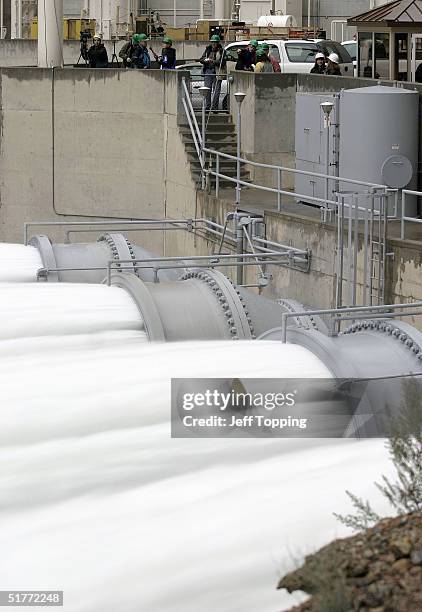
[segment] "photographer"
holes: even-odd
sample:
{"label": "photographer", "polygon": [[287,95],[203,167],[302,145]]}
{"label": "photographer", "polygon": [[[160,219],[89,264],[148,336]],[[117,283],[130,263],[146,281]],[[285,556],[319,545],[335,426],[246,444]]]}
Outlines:
{"label": "photographer", "polygon": [[124,44],[119,53],[119,57],[123,59],[123,65],[126,69],[130,67],[131,59],[133,53],[134,45],[132,38],[132,36],[130,36],[129,40]]}
{"label": "photographer", "polygon": [[107,51],[102,41],[100,33],[93,36],[93,44],[87,52],[87,58],[83,58],[88,60],[90,68],[108,68],[108,56]]}
{"label": "photographer", "polygon": [[206,48],[199,61],[203,66],[202,73],[204,76],[204,85],[210,89],[206,97],[206,111],[218,109],[222,81],[225,77],[226,73],[226,58],[224,50],[220,42],[220,36],[216,34],[211,37],[211,43]]}
{"label": "photographer", "polygon": [[135,34],[133,37],[133,51],[130,60],[129,66],[134,69],[149,69],[151,66],[151,62],[147,47],[147,43],[148,37],[144,34]]}
{"label": "photographer", "polygon": [[171,69],[175,69],[176,65],[176,52],[172,45],[172,41],[168,36],[163,39],[164,46],[161,51],[161,55],[159,57],[150,46],[150,49],[155,59],[160,65],[160,69],[164,69],[168,70]]}

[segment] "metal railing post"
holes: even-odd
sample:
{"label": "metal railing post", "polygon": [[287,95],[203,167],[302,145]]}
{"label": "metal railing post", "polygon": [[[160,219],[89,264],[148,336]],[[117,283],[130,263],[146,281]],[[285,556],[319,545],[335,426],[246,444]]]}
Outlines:
{"label": "metal railing post", "polygon": [[247,95],[241,92],[236,92],[234,95],[237,102],[237,143],[236,178],[236,209],[240,203],[240,193],[241,189],[240,185],[241,151],[241,106],[246,96]]}
{"label": "metal railing post", "polygon": [[282,343],[287,343],[287,323],[288,313],[282,313],[281,322],[281,339]]}
{"label": "metal railing post", "polygon": [[335,194],[338,199],[337,212],[337,240],[338,244],[337,263],[337,279],[336,302],[336,308],[340,307],[342,302],[343,267],[344,249],[344,195],[339,198],[339,194]]}
{"label": "metal railing post", "polygon": [[355,208],[354,212],[353,251],[353,275],[352,298],[352,302],[353,306],[356,306],[357,300],[357,284],[358,262],[359,236],[359,213],[358,198],[358,194],[354,194],[353,199],[354,208]]}
{"label": "metal railing post", "polygon": [[206,97],[207,96],[203,95],[202,104],[202,146],[201,153],[202,165],[201,182],[201,186],[202,190],[205,190],[205,153],[206,141],[205,143],[206,135]]}
{"label": "metal railing post", "polygon": [[210,91],[209,87],[202,86],[198,88],[202,98],[202,127],[201,141],[202,139],[201,148],[201,163],[202,167],[201,178],[201,189],[205,191],[206,184],[205,165],[206,133],[206,104],[207,96]]}
{"label": "metal railing post", "polygon": [[237,109],[237,149],[236,172],[236,176],[237,180],[236,185],[236,208],[240,203],[240,167],[241,145],[241,118],[240,103]]}
{"label": "metal railing post", "polygon": [[220,170],[220,157],[218,152],[217,151],[216,158],[216,187],[215,194],[217,199],[219,196],[219,188],[220,176],[219,178]]}
{"label": "metal railing post", "polygon": [[406,199],[406,195],[405,191],[402,191],[401,215],[401,239],[404,240],[405,238],[405,213]]}
{"label": "metal railing post", "polygon": [[279,213],[281,210],[281,192],[280,194],[281,188],[281,170],[279,167],[277,170],[277,191],[278,189],[277,198],[277,209]]}
{"label": "metal railing post", "polygon": [[[236,234],[236,250],[237,254],[241,255],[244,251],[244,240],[243,225],[241,221],[241,217],[236,212],[235,220],[236,224],[235,228]],[[243,284],[243,265],[237,265],[236,281],[239,286]],[[238,264],[243,261],[239,258]]]}

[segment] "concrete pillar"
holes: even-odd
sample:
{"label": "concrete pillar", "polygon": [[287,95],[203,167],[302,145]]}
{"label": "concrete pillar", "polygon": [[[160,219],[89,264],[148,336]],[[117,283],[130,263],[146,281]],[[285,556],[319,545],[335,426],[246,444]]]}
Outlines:
{"label": "concrete pillar", "polygon": [[225,17],[225,0],[215,0],[214,7],[214,19],[224,19]]}
{"label": "concrete pillar", "polygon": [[63,0],[38,0],[38,67],[54,67],[63,66]]}

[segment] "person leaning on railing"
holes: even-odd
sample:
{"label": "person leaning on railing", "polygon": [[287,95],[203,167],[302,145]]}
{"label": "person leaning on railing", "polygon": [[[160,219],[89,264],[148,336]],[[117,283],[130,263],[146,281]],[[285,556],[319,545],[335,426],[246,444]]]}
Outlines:
{"label": "person leaning on railing", "polygon": [[268,58],[272,65],[274,73],[281,73],[281,68],[279,63],[273,56],[270,52],[270,48],[268,43],[263,43],[260,47],[265,51]]}
{"label": "person leaning on railing", "polygon": [[331,53],[328,57],[326,72],[327,75],[336,76],[342,76],[341,70],[339,64],[340,60],[339,56],[335,53]]}
{"label": "person leaning on railing", "polygon": [[246,48],[239,49],[237,62],[235,68],[237,70],[249,71],[253,71],[253,67],[256,63],[256,50],[259,46],[257,40],[253,39]]}
{"label": "person leaning on railing", "polygon": [[274,73],[274,69],[265,49],[261,47],[259,47],[256,54],[257,56],[257,61],[254,72],[259,73]]}
{"label": "person leaning on railing", "polygon": [[318,74],[322,75],[326,73],[326,60],[325,56],[322,52],[318,52],[315,56],[315,63],[313,67],[310,72],[312,74]]}
{"label": "person leaning on railing", "polygon": [[225,52],[221,44],[219,35],[213,35],[211,38],[211,44],[207,46],[199,61],[203,66],[202,72],[204,76],[204,86],[210,89],[206,97],[206,110],[213,110],[218,109],[222,82],[226,75],[226,57]]}

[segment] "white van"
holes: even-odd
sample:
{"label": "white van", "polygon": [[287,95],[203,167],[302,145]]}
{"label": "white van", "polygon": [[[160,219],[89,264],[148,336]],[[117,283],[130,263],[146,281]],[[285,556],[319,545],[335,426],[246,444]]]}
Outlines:
{"label": "white van", "polygon": [[[316,41],[310,40],[291,39],[287,40],[258,40],[259,44],[266,43],[270,46],[270,54],[280,63],[281,73],[309,73],[315,62],[315,56],[317,52],[322,52],[327,56],[332,53],[336,53],[340,59],[340,68],[344,76],[353,76],[354,72],[353,61],[345,48],[335,41],[323,40]],[[230,69],[234,69],[234,63],[237,62],[237,51],[247,46],[250,41],[238,41],[230,44],[226,46],[227,59]]]}

